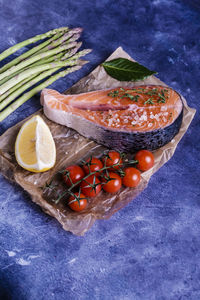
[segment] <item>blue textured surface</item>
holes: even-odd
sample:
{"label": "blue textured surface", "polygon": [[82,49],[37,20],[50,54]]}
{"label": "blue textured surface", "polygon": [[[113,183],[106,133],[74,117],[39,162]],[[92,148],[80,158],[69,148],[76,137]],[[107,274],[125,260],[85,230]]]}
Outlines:
{"label": "blue textured surface", "polygon": [[[161,79],[185,96],[190,106],[198,110],[189,130],[181,141],[172,159],[153,176],[147,189],[134,201],[117,213],[109,221],[98,221],[84,237],[77,237],[63,230],[57,221],[43,213],[18,186],[13,186],[0,175],[0,299],[28,300],[53,299],[91,299],[150,300],[181,299],[200,300],[200,185],[199,181],[200,163],[199,105],[200,93],[199,85],[200,51],[199,41],[200,31],[200,6],[198,1],[153,0],[139,1],[128,0],[124,1],[108,0],[91,1],[57,0],[52,1],[40,0],[0,0],[0,52],[16,43],[32,36],[60,26],[80,26],[84,28],[82,39],[85,47],[91,47],[94,51],[87,57],[91,62],[80,71],[57,81],[51,86],[61,92],[65,90],[109,56],[118,46],[122,46],[127,52],[139,62],[150,68],[158,71]],[[0,133],[40,108],[38,97],[34,97],[6,119],[0,126]]]}

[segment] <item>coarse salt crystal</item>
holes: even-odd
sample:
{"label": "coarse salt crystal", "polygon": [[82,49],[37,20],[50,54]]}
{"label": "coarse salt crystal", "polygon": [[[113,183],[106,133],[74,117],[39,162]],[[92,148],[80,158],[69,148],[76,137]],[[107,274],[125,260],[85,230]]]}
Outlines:
{"label": "coarse salt crystal", "polygon": [[109,119],[108,126],[111,126],[113,121],[112,119]]}
{"label": "coarse salt crystal", "polygon": [[134,125],[138,123],[136,121],[132,121],[131,124]]}
{"label": "coarse salt crystal", "polygon": [[163,121],[166,122],[168,120],[164,117],[163,116]]}
{"label": "coarse salt crystal", "polygon": [[144,121],[142,120],[146,121],[147,120],[147,116],[143,114],[144,115],[140,115],[142,116],[138,119],[141,121]]}
{"label": "coarse salt crystal", "polygon": [[166,106],[162,106],[161,109],[161,111],[166,111],[167,109],[167,107]]}

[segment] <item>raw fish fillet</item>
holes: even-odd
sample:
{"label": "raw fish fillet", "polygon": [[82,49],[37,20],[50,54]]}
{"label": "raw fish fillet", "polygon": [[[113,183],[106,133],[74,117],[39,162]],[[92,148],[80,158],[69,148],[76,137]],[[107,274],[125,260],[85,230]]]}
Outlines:
{"label": "raw fish fillet", "polygon": [[183,104],[180,96],[177,92],[170,88],[161,86],[150,85],[148,86],[138,86],[133,88],[121,87],[112,89],[95,91],[79,94],[69,95],[65,95],[51,89],[44,89],[41,94],[41,103],[43,107],[45,115],[51,120],[60,124],[70,127],[86,137],[106,146],[106,147],[120,151],[129,152],[134,152],[140,149],[146,149],[153,150],[159,148],[172,140],[179,130],[181,125],[183,113]]}

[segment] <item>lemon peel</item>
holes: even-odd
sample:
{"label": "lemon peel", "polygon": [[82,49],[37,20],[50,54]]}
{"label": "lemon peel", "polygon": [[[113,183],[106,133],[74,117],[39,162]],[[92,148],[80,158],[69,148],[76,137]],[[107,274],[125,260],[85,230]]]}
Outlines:
{"label": "lemon peel", "polygon": [[42,172],[46,171],[50,169],[55,165],[56,159],[56,149],[55,145],[50,129],[44,121],[39,115],[35,115],[24,123],[21,128],[17,136],[15,144],[15,156],[18,163],[21,167],[29,171],[34,172]]}

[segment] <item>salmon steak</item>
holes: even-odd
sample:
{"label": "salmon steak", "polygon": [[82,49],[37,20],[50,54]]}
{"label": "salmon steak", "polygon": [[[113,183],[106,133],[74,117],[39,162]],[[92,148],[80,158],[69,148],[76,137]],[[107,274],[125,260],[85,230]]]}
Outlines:
{"label": "salmon steak", "polygon": [[75,130],[82,135],[97,142],[98,143],[115,150],[131,153],[141,149],[155,150],[170,142],[178,132],[182,123],[183,111],[183,103],[180,95],[175,91],[168,87],[153,85],[137,86],[132,88],[124,87],[120,87],[111,89],[94,91],[85,93],[70,95],[65,95],[51,89],[44,89],[41,94],[41,103],[43,106],[44,114],[51,120],[55,122],[69,127]]}

